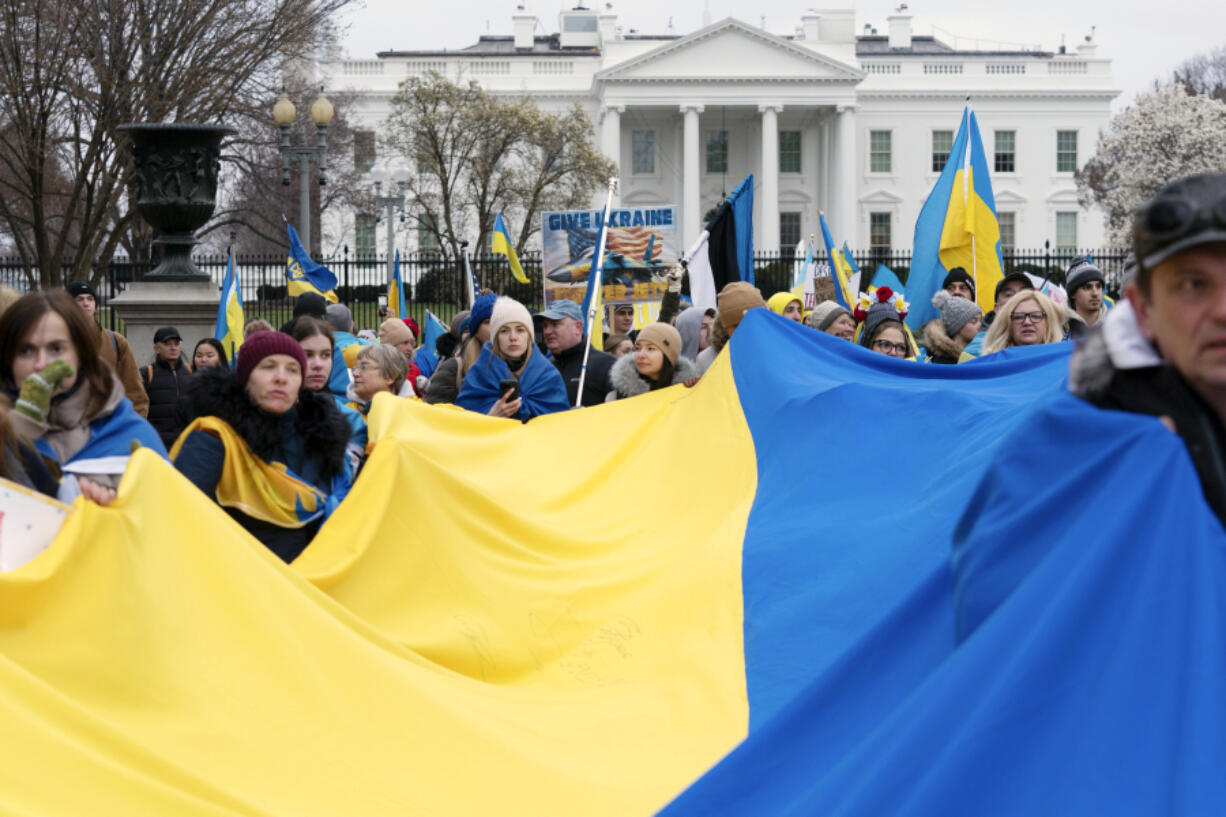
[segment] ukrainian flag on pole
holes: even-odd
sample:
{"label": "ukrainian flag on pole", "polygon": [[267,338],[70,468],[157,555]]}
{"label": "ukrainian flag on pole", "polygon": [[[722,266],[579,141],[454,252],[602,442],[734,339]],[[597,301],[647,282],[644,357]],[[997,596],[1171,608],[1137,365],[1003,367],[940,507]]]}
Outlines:
{"label": "ukrainian flag on pole", "polygon": [[219,302],[214,335],[219,340],[226,352],[230,362],[235,361],[237,352],[244,340],[243,328],[245,323],[240,287],[234,267],[232,248],[228,253],[228,261]]}
{"label": "ukrainian flag on pole", "polygon": [[389,317],[399,318],[403,319],[407,315],[404,290],[400,267],[399,250],[396,248],[392,274],[388,288],[387,300]]}
{"label": "ukrainian flag on pole", "polygon": [[526,284],[530,282],[523,271],[501,213],[498,213],[495,220],[492,239],[491,253],[501,254],[507,257],[512,272],[517,281]]}
{"label": "ukrainian flag on pole", "polygon": [[930,300],[951,268],[961,267],[970,273],[975,282],[977,303],[987,312],[993,308],[995,285],[1003,278],[999,228],[986,158],[974,112],[968,101],[948,162],[919,215],[915,232],[912,264],[907,282],[907,289],[913,307],[905,322],[914,329],[938,315]]}
{"label": "ukrainian flag on pole", "polygon": [[286,277],[289,294],[294,297],[310,292],[314,292],[323,296],[328,301],[335,303],[339,300],[334,290],[337,285],[336,276],[326,267],[313,261],[304,247],[294,227],[285,221],[290,241],[290,248],[287,258]]}
{"label": "ukrainian flag on pole", "polygon": [[854,311],[854,295],[851,291],[849,283],[851,274],[839,250],[835,247],[833,238],[825,218],[824,212],[819,211],[819,220],[825,247],[835,281],[835,299],[838,304],[849,311]]}
{"label": "ukrainian flag on pole", "polygon": [[604,207],[587,283],[587,288],[582,306],[585,321],[590,321],[590,325],[586,327],[591,347],[596,350],[603,351],[603,330],[601,318],[602,300],[603,261],[607,242],[607,232],[609,216],[611,209],[611,195]]}

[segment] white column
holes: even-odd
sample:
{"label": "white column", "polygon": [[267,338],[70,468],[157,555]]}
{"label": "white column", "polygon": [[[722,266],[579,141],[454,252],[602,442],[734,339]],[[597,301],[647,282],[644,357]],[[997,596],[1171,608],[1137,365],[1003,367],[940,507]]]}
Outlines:
{"label": "white column", "polygon": [[837,110],[837,155],[835,160],[838,168],[835,190],[833,198],[837,205],[835,209],[838,219],[837,226],[832,225],[832,231],[837,231],[836,241],[840,244],[845,240],[853,250],[858,247],[858,183],[859,155],[855,132],[855,106],[839,106]]}
{"label": "white column", "polygon": [[755,244],[763,250],[774,252],[779,249],[779,181],[778,132],[777,115],[783,106],[775,104],[766,104],[758,106],[761,115],[762,163],[759,190],[762,208],[761,233]]}
{"label": "white column", "polygon": [[601,148],[603,153],[619,167],[618,173],[620,176],[621,150],[621,134],[620,115],[625,109],[625,105],[610,105],[603,108],[602,121]]}
{"label": "white column", "polygon": [[700,163],[701,153],[700,146],[699,117],[703,109],[702,105],[690,104],[682,105],[680,109],[684,117],[683,156],[683,194],[682,207],[683,245],[686,249],[697,239],[703,227],[700,198]]}

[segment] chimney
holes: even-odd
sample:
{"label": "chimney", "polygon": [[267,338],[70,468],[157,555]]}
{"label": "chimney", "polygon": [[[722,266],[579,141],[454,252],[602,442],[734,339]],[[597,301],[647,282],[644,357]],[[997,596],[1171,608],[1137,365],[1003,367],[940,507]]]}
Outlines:
{"label": "chimney", "polygon": [[1084,40],[1077,48],[1078,55],[1083,58],[1092,59],[1096,56],[1097,45],[1094,39],[1095,27],[1091,27],[1091,34],[1085,36]]}
{"label": "chimney", "polygon": [[536,21],[536,15],[524,11],[522,4],[513,16],[514,46],[517,50],[531,50],[534,46],[534,32]]}
{"label": "chimney", "polygon": [[604,11],[599,14],[598,21],[598,28],[601,42],[605,43],[613,41],[617,39],[617,28],[616,24],[617,16],[613,11],[612,3],[606,3]]}
{"label": "chimney", "polygon": [[819,29],[819,39],[826,43],[834,43],[853,44],[855,40],[855,9],[836,9],[822,11]]}
{"label": "chimney", "polygon": [[890,49],[910,49],[912,45],[912,27],[911,23],[912,17],[907,12],[906,4],[902,4],[887,18],[889,39],[888,44]]}
{"label": "chimney", "polygon": [[815,11],[810,9],[801,16],[803,36],[804,41],[814,42],[818,41],[820,36],[820,15]]}

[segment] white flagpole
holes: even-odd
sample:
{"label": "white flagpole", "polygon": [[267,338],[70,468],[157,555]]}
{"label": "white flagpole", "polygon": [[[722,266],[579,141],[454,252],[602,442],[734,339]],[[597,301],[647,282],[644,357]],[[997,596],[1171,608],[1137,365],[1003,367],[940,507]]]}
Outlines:
{"label": "white flagpole", "polygon": [[477,294],[475,290],[474,278],[469,258],[468,245],[468,241],[461,241],[461,247],[463,264],[469,303],[469,310],[475,305],[475,299]]}
{"label": "white flagpole", "polygon": [[[613,197],[617,189],[618,180],[615,176],[608,179],[608,192],[604,208],[599,242],[588,275],[595,277],[591,286],[602,287],[603,258],[608,234],[609,218]],[[584,339],[584,351],[576,400],[576,408],[582,407],[583,394],[591,345],[591,334],[597,315],[596,303],[597,299],[594,294],[589,305],[588,324]]]}

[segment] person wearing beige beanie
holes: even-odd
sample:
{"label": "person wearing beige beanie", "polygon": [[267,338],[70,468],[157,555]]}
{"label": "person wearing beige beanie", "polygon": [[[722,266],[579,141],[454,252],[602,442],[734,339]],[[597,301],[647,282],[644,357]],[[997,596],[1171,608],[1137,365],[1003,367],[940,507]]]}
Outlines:
{"label": "person wearing beige beanie", "polygon": [[657,322],[643,328],[636,339],[633,354],[622,356],[614,365],[609,375],[613,388],[606,398],[606,402],[634,396],[681,383],[694,384],[699,374],[693,363],[680,355],[682,340],[679,331],[669,324]]}
{"label": "person wearing beige beanie", "polygon": [[737,281],[726,284],[717,296],[717,320],[713,322],[711,336],[711,345],[701,351],[694,361],[699,374],[705,373],[720,351],[739,325],[747,311],[754,308],[766,307],[766,303],[757,288],[747,282]]}
{"label": "person wearing beige beanie", "polygon": [[399,318],[388,318],[380,325],[378,333],[379,342],[393,346],[404,355],[407,361],[413,361],[415,354],[416,340],[411,329]]}

